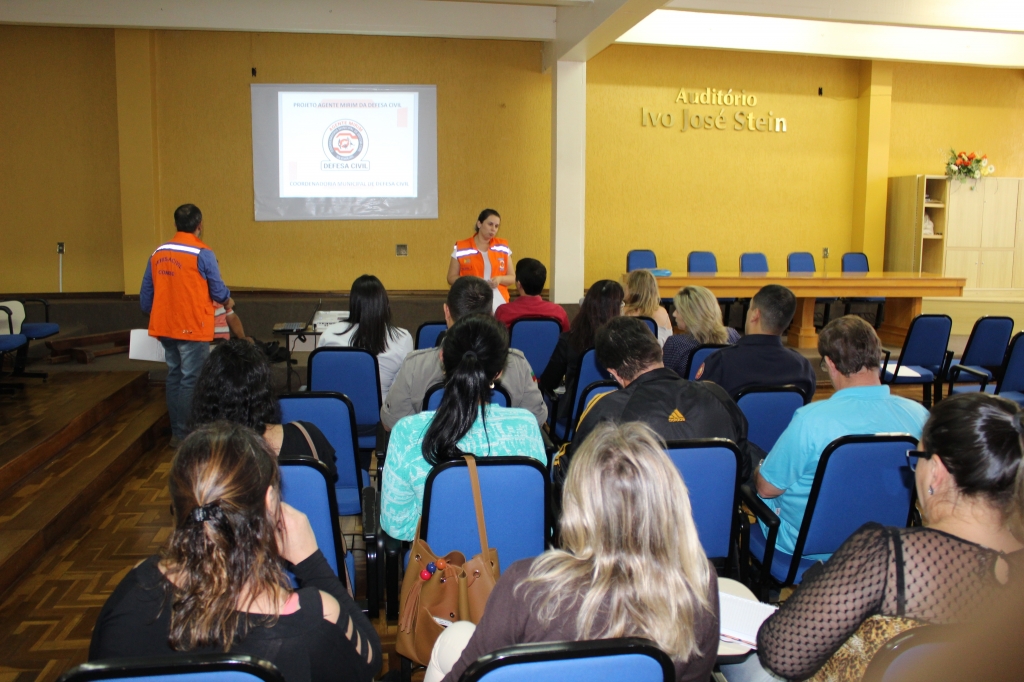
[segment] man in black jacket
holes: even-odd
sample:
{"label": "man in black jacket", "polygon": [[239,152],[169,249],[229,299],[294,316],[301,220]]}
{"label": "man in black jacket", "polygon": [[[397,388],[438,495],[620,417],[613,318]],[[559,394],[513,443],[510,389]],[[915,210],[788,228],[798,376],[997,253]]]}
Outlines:
{"label": "man in black jacket", "polygon": [[[747,439],[747,420],[736,404],[722,388],[713,384],[685,380],[663,365],[661,347],[645,323],[635,317],[621,316],[612,319],[598,330],[595,341],[597,359],[621,386],[621,390],[599,395],[590,401],[582,416],[574,438],[563,457],[570,457],[575,449],[602,420],[613,420],[618,422],[643,421],[667,441],[716,437],[729,439],[738,446],[742,455],[739,465],[741,480],[748,480],[754,465],[765,453]],[[568,470],[567,462],[558,462],[563,473]]]}
{"label": "man in black jacket", "polygon": [[697,380],[717,383],[735,400],[743,389],[755,386],[770,386],[795,385],[803,391],[809,402],[815,391],[817,378],[812,364],[797,351],[783,346],[781,337],[791,322],[796,308],[796,297],[787,287],[772,284],[761,288],[752,299],[745,324],[745,335],[737,343],[710,354],[696,374]]}

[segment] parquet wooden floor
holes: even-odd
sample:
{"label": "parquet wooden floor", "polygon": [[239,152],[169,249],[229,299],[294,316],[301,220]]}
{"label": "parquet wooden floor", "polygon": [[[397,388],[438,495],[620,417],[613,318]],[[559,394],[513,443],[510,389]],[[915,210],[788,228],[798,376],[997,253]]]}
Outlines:
{"label": "parquet wooden floor", "polygon": [[27,577],[3,596],[0,611],[0,682],[48,682],[57,679],[64,670],[86,660],[93,624],[106,598],[130,568],[142,559],[156,552],[166,538],[171,526],[166,478],[173,452],[164,441],[146,453],[112,491],[27,573]]}

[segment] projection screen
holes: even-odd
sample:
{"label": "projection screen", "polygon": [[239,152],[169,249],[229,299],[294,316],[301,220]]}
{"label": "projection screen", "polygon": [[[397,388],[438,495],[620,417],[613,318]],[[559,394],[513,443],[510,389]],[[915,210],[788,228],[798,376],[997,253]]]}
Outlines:
{"label": "projection screen", "polygon": [[252,84],[251,89],[255,220],[260,221],[402,219],[437,219],[438,213],[436,106],[436,85],[384,85]]}

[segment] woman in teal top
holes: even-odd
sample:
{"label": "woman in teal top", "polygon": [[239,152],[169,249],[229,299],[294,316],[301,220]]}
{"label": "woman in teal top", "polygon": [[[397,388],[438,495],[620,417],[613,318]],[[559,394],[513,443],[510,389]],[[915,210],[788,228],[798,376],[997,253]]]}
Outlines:
{"label": "woman in teal top", "polygon": [[527,409],[494,407],[489,402],[491,390],[505,365],[508,352],[508,333],[504,325],[490,315],[475,314],[460,318],[445,334],[441,350],[445,374],[445,393],[437,410],[424,412],[406,417],[397,422],[391,434],[383,477],[381,508],[381,526],[391,537],[406,541],[413,540],[421,513],[425,481],[433,466],[471,454],[478,456],[530,456],[546,465],[547,460],[543,442],[536,419]]}

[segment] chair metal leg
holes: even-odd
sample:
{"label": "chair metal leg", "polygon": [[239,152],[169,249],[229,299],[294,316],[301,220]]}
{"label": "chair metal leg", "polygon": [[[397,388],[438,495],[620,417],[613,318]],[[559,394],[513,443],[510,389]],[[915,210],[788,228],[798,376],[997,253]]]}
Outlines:
{"label": "chair metal leg", "polygon": [[28,345],[27,344],[17,350],[14,363],[14,370],[11,376],[22,378],[40,378],[46,380],[48,377],[48,373],[42,372],[26,372],[25,369],[28,359]]}
{"label": "chair metal leg", "polygon": [[923,404],[926,408],[930,408],[932,405],[932,383],[924,383],[923,386]]}

